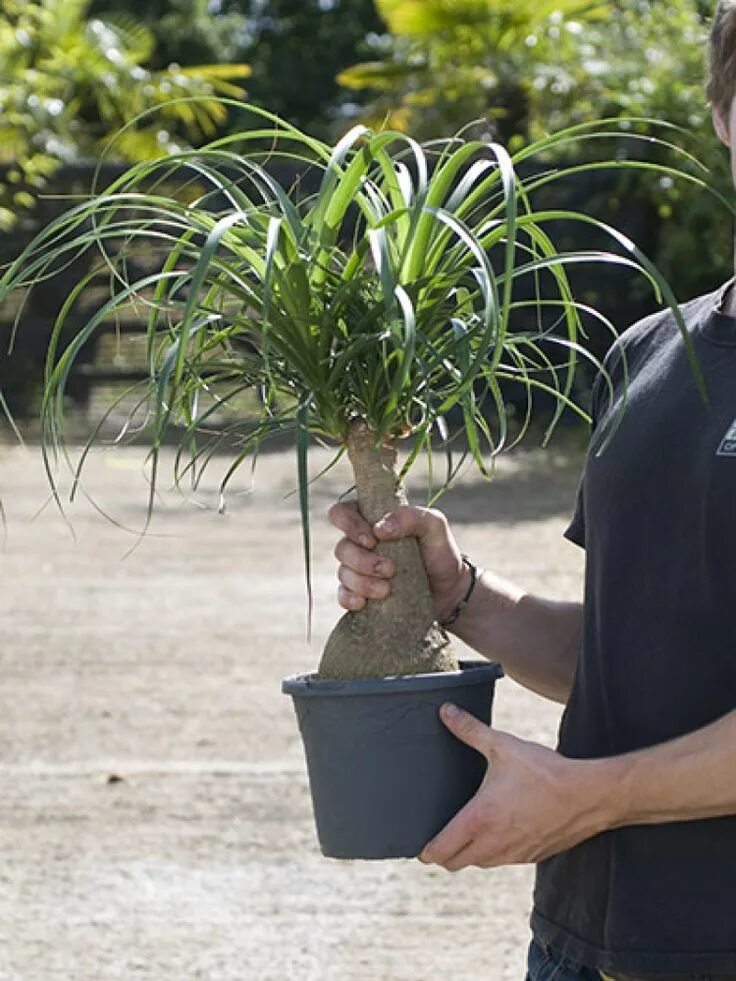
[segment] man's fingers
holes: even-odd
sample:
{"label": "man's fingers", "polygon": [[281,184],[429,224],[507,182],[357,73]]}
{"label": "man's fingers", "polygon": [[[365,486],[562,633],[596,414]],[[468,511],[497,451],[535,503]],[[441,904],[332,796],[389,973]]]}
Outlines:
{"label": "man's fingers", "polygon": [[338,603],[346,610],[355,612],[363,608],[366,604],[366,599],[350,591],[340,583],[338,590]]}
{"label": "man's fingers", "polygon": [[471,714],[450,703],[444,703],[440,710],[440,717],[445,726],[459,739],[489,758],[496,746],[496,742],[493,730]]}
{"label": "man's fingers", "polygon": [[[447,863],[472,844],[480,829],[479,814],[474,799],[462,809],[436,837],[426,845],[419,857],[422,862],[438,864],[447,867]],[[443,722],[450,731],[464,742],[476,749],[488,758],[493,749],[494,739],[493,731],[473,716],[451,703],[443,703],[439,714]]]}
{"label": "man's fingers", "polygon": [[341,584],[350,592],[367,599],[384,599],[389,595],[390,585],[386,580],[368,576],[363,576],[342,564],[338,569],[338,578]]}
{"label": "man's fingers", "polygon": [[[328,511],[329,520],[337,527],[352,541],[365,547],[374,547],[377,538],[381,540],[392,540],[410,537],[415,537],[428,544],[438,544],[446,542],[448,535],[448,523],[443,513],[436,509],[408,506],[401,506],[390,511],[378,522],[372,528],[360,514],[354,502],[334,503]],[[371,539],[370,544],[366,544],[365,538]]]}
{"label": "man's fingers", "polygon": [[493,865],[493,861],[488,857],[488,847],[487,843],[472,842],[443,863],[443,867],[449,872],[456,872],[469,867],[489,868]]}
{"label": "man's fingers", "polygon": [[352,541],[364,548],[373,548],[376,543],[376,539],[369,525],[357,510],[357,506],[353,503],[336,503],[330,507],[328,514],[329,520]]}
{"label": "man's fingers", "polygon": [[335,556],[341,564],[362,575],[386,579],[392,577],[395,572],[395,566],[392,559],[375,553],[356,544],[348,538],[343,538],[337,544],[334,551]]}
{"label": "man's fingers", "polygon": [[395,563],[389,558],[372,552],[377,542],[368,524],[359,513],[355,504],[334,504],[329,510],[329,517],[332,523],[346,534],[335,547],[335,555],[340,563],[338,570],[338,601],[345,610],[354,611],[362,609],[368,599],[382,599],[389,595],[390,586],[387,580],[395,574]]}
{"label": "man's fingers", "polygon": [[437,836],[428,843],[418,857],[420,861],[426,864],[437,864],[442,865],[461,852],[467,847],[472,844],[474,827],[470,819],[470,812],[467,805],[443,829]]}
{"label": "man's fingers", "polygon": [[446,545],[448,538],[448,524],[444,514],[438,510],[420,507],[402,506],[392,510],[373,526],[373,530],[378,540],[392,540],[410,537],[418,538],[423,547],[435,545]]}

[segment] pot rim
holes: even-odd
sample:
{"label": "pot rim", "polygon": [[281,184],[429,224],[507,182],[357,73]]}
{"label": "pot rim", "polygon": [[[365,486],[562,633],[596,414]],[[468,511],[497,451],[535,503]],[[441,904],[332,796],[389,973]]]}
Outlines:
{"label": "pot rim", "polygon": [[315,672],[293,675],[282,680],[282,693],[298,697],[344,696],[382,695],[442,689],[447,690],[468,685],[488,684],[502,677],[504,673],[501,665],[495,662],[463,660],[459,671],[430,673],[415,675],[401,675],[384,678],[342,681],[336,680],[320,680]]}

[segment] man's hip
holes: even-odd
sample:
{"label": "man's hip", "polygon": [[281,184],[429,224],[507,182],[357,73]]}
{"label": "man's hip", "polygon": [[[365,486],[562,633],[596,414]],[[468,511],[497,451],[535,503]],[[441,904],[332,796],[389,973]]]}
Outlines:
{"label": "man's hip", "polygon": [[529,950],[527,981],[736,981],[736,974],[723,974],[683,973],[632,975],[615,973],[608,974],[575,962],[534,939],[531,944]]}
{"label": "man's hip", "polygon": [[701,974],[696,975],[679,973],[675,974],[638,975],[618,974],[611,974],[601,973],[602,981],[736,981],[736,974],[723,975]]}
{"label": "man's hip", "polygon": [[601,973],[602,981],[736,981],[736,974],[723,975],[701,974],[696,975],[679,973],[675,974],[638,975],[616,974],[609,975],[605,973]]}

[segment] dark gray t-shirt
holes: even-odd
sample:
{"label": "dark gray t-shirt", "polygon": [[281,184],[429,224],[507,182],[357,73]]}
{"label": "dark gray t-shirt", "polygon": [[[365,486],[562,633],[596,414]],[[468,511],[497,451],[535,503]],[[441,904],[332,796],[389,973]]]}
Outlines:
{"label": "dark gray t-shirt", "polygon": [[[672,314],[664,311],[632,327],[609,359],[615,397],[599,379],[594,391],[594,428],[577,510],[566,536],[587,549],[583,645],[572,694],[561,723],[559,750],[574,759],[603,757],[651,746],[698,729],[736,709],[736,320],[719,312],[725,288],[681,308],[708,388],[708,404],[701,398]],[[736,973],[736,817],[630,827],[606,832],[539,865],[532,926],[541,940],[579,962],[605,971]],[[618,429],[602,451],[598,451],[615,425]]]}

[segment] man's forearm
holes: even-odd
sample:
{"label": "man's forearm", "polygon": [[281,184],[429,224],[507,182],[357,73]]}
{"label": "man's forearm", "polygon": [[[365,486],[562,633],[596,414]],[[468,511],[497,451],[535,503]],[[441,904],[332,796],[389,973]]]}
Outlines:
{"label": "man's forearm", "polygon": [[463,641],[488,658],[499,661],[508,675],[524,686],[546,697],[565,703],[568,698],[579,654],[582,624],[582,604],[544,599],[532,595],[488,572],[483,572],[468,604],[451,630]]}
{"label": "man's forearm", "polygon": [[736,814],[736,710],[717,721],[688,735],[642,750],[600,761],[600,772],[603,777],[608,809],[607,826],[612,828],[632,824],[651,824],[709,818]]}

